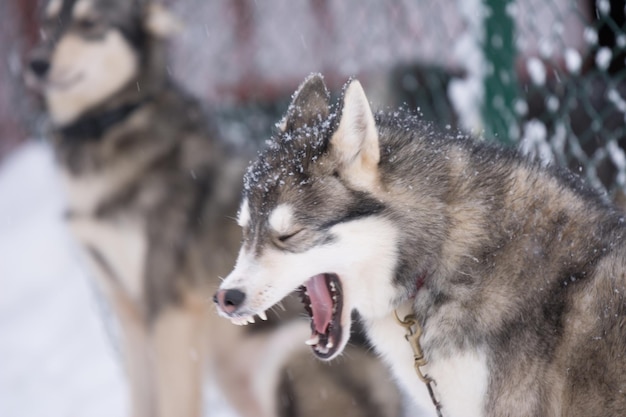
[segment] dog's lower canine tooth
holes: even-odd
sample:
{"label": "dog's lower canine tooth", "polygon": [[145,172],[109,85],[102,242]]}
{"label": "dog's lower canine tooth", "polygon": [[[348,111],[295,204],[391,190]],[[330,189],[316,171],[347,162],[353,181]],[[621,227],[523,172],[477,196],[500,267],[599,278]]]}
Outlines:
{"label": "dog's lower canine tooth", "polygon": [[305,345],[306,344],[310,346],[317,345],[319,342],[319,335],[315,334],[317,335],[311,337],[309,340],[305,341]]}

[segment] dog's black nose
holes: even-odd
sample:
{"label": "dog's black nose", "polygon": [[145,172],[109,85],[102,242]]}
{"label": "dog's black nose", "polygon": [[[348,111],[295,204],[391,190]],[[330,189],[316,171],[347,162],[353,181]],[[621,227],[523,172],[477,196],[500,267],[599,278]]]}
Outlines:
{"label": "dog's black nose", "polygon": [[228,289],[226,290],[220,290],[216,293],[214,297],[214,301],[218,304],[223,311],[227,313],[231,313],[235,312],[238,308],[244,301],[246,297],[245,293],[237,289]]}
{"label": "dog's black nose", "polygon": [[41,78],[45,76],[50,68],[50,64],[48,60],[42,59],[32,59],[30,63],[30,67],[34,74]]}

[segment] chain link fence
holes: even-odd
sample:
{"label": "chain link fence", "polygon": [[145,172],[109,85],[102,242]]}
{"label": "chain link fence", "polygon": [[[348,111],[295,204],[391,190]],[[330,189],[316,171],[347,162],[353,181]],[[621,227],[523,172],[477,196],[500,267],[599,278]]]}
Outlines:
{"label": "chain link fence", "polygon": [[568,166],[613,198],[623,198],[626,183],[626,45],[625,6],[623,0],[461,0],[443,2],[436,0],[386,0],[311,0],[307,2],[234,0],[172,1],[171,5],[188,25],[174,45],[173,74],[194,91],[200,91],[220,109],[226,135],[263,138],[278,119],[296,85],[310,72],[322,72],[335,92],[349,76],[359,76],[376,108],[404,105],[443,126],[464,130],[519,147],[541,158]]}
{"label": "chain link fence", "polygon": [[[586,176],[595,187],[624,202],[623,198],[626,185],[626,159],[624,151],[626,147],[626,62],[626,41],[625,6],[624,1],[604,0],[592,0],[584,2],[570,2],[560,15],[568,15],[580,22],[579,34],[584,42],[576,48],[564,46],[562,21],[556,21],[553,25],[552,49],[541,50],[538,56],[521,56],[521,63],[525,66],[528,76],[520,84],[525,112],[521,112],[519,121],[523,129],[522,148],[539,153]],[[559,59],[551,59],[555,49],[564,51]]]}

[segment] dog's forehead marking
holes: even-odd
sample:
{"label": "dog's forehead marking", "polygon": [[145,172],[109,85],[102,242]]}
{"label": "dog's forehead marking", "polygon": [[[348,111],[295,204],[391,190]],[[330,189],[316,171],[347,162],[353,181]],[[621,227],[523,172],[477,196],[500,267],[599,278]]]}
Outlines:
{"label": "dog's forehead marking", "polygon": [[280,204],[270,213],[268,222],[270,227],[275,231],[280,234],[289,232],[293,225],[293,209],[291,205],[285,204]]}
{"label": "dog's forehead marking", "polygon": [[73,18],[78,19],[89,17],[93,9],[93,0],[78,0],[75,4],[72,12]]}
{"label": "dog's forehead marking", "polygon": [[242,202],[238,213],[237,222],[240,227],[246,227],[250,221],[250,216],[249,203],[247,198],[244,198]]}
{"label": "dog's forehead marking", "polygon": [[63,4],[63,0],[51,0],[48,4],[45,10],[45,14],[47,18],[52,18],[58,15],[61,10],[62,4]]}

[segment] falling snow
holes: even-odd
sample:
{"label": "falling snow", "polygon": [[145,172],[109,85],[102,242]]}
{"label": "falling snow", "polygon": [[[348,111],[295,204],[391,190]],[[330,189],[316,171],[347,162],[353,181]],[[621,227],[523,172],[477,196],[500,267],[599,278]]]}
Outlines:
{"label": "falling snow", "polygon": [[597,7],[601,14],[606,16],[610,13],[611,9],[610,1],[608,0],[597,0],[596,5],[597,3]]}
{"label": "falling snow", "polygon": [[590,45],[594,45],[597,44],[598,40],[598,35],[596,31],[592,28],[588,28],[590,27],[584,29],[583,36],[584,40]]}
{"label": "falling snow", "polygon": [[609,67],[612,57],[612,53],[610,48],[606,47],[602,47],[597,52],[595,57],[595,61],[597,65],[600,69],[605,70]]}
{"label": "falling snow", "polygon": [[622,186],[622,187],[626,185],[626,154],[623,149],[619,146],[615,140],[612,140],[607,143],[607,149],[612,161],[616,167],[618,171],[618,173],[616,181],[618,185]]}
{"label": "falling snow", "polygon": [[536,85],[541,86],[545,84],[546,80],[546,70],[544,65],[541,60],[535,57],[531,57],[526,63],[527,69],[531,78],[532,82]]}
{"label": "falling snow", "polygon": [[610,89],[607,93],[607,97],[612,104],[624,115],[624,122],[626,122],[626,100],[622,97],[618,91],[614,89]]}
{"label": "falling snow", "polygon": [[578,74],[580,71],[582,63],[582,59],[579,52],[571,48],[567,48],[564,55],[565,59],[566,69],[572,74]]}
{"label": "falling snow", "polygon": [[547,129],[544,123],[538,120],[534,119],[524,123],[524,133],[519,146],[520,149],[523,153],[539,159],[544,163],[549,163],[553,161],[553,156],[551,148],[547,140]]}
{"label": "falling snow", "polygon": [[559,106],[560,105],[558,97],[551,95],[546,98],[546,106],[549,111],[554,113],[558,110]]}

